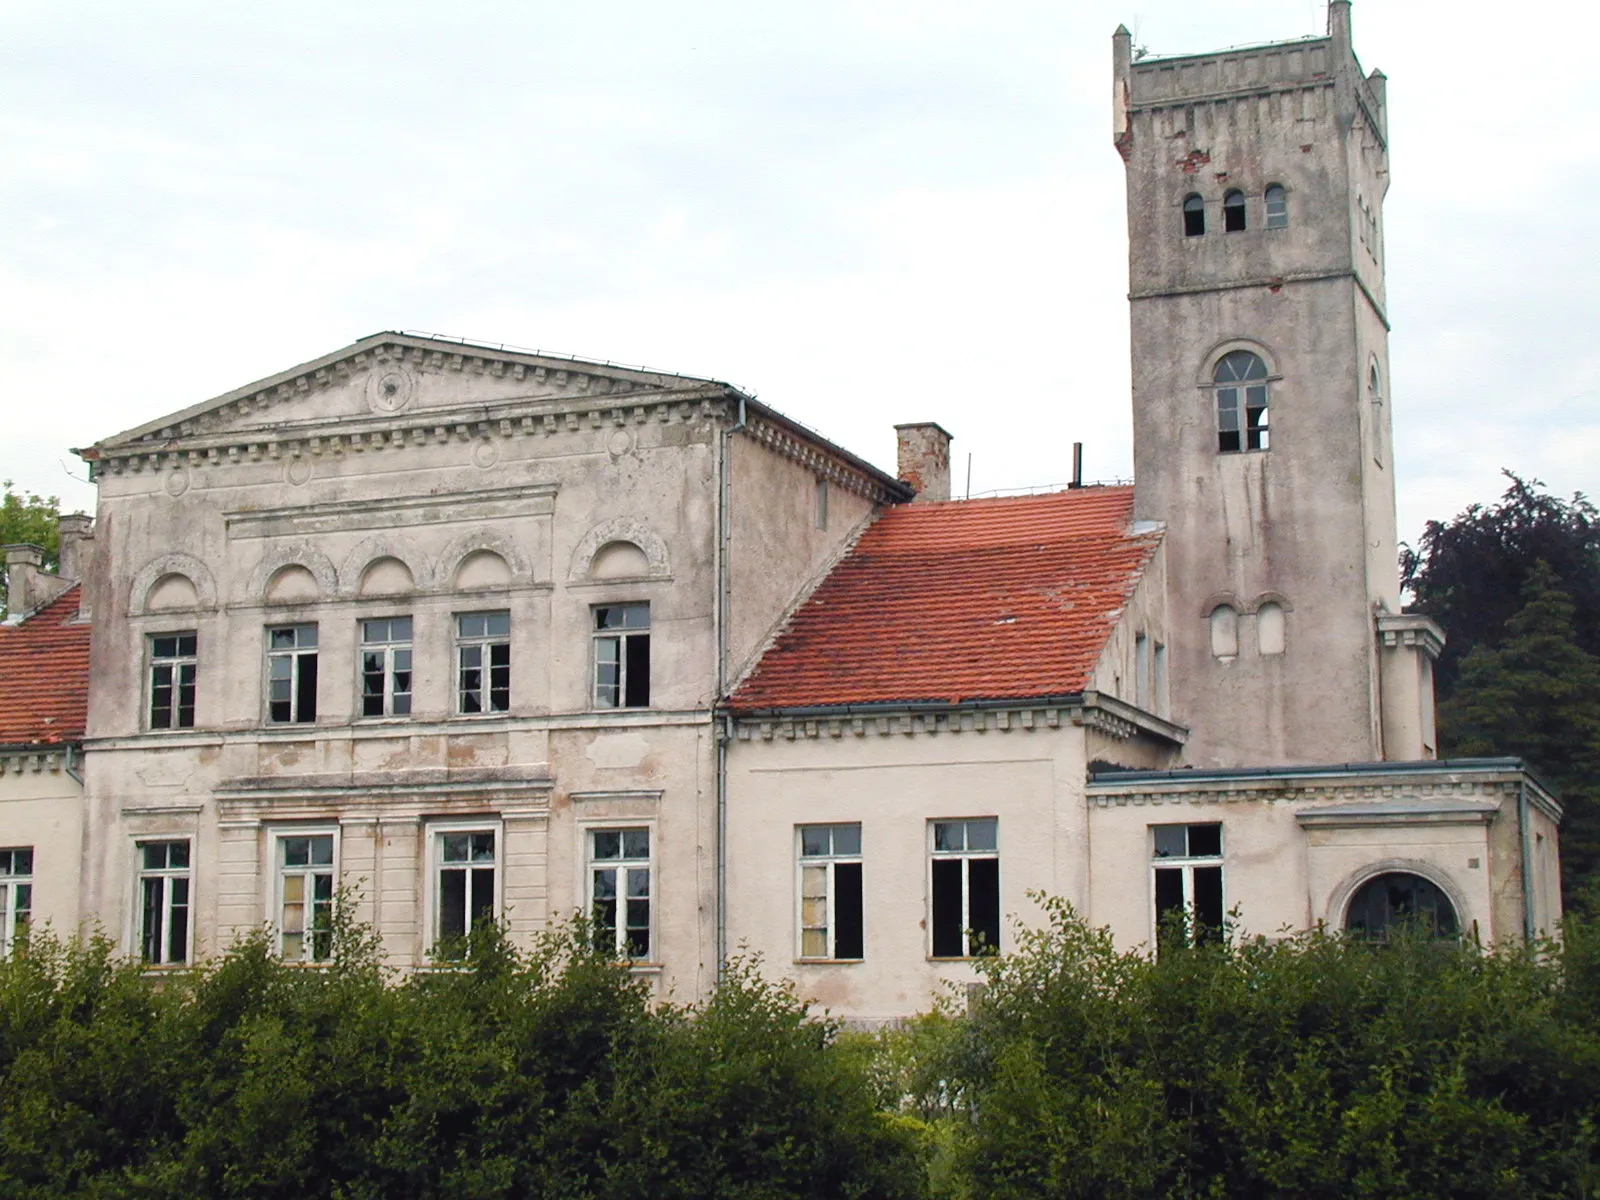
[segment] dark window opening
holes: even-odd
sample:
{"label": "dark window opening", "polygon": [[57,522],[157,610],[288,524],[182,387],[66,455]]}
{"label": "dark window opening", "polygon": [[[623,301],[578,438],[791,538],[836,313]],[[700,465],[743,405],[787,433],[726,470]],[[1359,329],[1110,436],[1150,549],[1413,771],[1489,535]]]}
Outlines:
{"label": "dark window opening", "polygon": [[1268,448],[1269,386],[1267,369],[1262,359],[1253,353],[1241,350],[1228,353],[1219,360],[1214,370],[1215,395],[1219,452],[1234,452],[1242,450],[1263,450]]}
{"label": "dark window opening", "polygon": [[933,822],[931,953],[934,958],[965,957],[997,953],[1000,946],[1000,902],[996,819],[988,818]]}
{"label": "dark window opening", "polygon": [[1455,937],[1459,931],[1459,922],[1454,907],[1441,888],[1426,878],[1406,872],[1393,872],[1380,875],[1364,884],[1351,899],[1346,916],[1346,930],[1374,941],[1386,940],[1392,925],[1408,924],[1419,926],[1423,931],[1441,939]]}
{"label": "dark window opening", "polygon": [[312,624],[268,629],[269,694],[268,715],[272,723],[313,723],[317,715],[317,627]]}
{"label": "dark window opening", "polygon": [[1225,922],[1221,823],[1158,825],[1152,827],[1153,883],[1157,952],[1181,946],[1204,944],[1222,940]]}
{"label": "dark window opening", "polygon": [[1204,203],[1200,195],[1190,195],[1183,203],[1184,234],[1188,237],[1202,236],[1205,232],[1205,216]]}
{"label": "dark window opening", "polygon": [[1246,209],[1244,195],[1238,191],[1230,191],[1225,195],[1223,203],[1224,221],[1224,232],[1244,231],[1246,227]]}
{"label": "dark window opening", "polygon": [[648,601],[598,606],[594,609],[595,621],[594,656],[596,708],[623,708],[646,707],[650,704],[650,611]]}

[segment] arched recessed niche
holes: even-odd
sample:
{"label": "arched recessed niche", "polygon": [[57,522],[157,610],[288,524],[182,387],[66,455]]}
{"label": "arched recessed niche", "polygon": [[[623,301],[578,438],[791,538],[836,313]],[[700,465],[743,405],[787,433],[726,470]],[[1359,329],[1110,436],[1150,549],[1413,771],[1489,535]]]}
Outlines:
{"label": "arched recessed niche", "polygon": [[1286,647],[1286,618],[1284,606],[1272,600],[1260,605],[1256,611],[1256,624],[1259,653],[1265,656],[1284,654]]}
{"label": "arched recessed niche", "polygon": [[268,580],[263,597],[267,603],[286,604],[313,602],[320,598],[320,591],[315,575],[306,567],[295,562],[278,568]]}
{"label": "arched recessed niche", "polygon": [[647,554],[635,543],[625,540],[615,540],[602,545],[594,555],[590,565],[589,576],[593,579],[614,579],[646,577],[651,573],[651,566]]}
{"label": "arched recessed niche", "polygon": [[415,584],[412,571],[401,559],[391,556],[382,556],[369,563],[363,571],[359,583],[358,592],[359,596],[383,596],[408,594],[414,590]]}
{"label": "arched recessed niche", "polygon": [[454,574],[453,585],[456,590],[468,590],[507,586],[512,580],[511,570],[504,557],[492,550],[480,549],[467,554],[460,562]]}
{"label": "arched recessed niche", "polygon": [[199,606],[199,596],[194,582],[187,576],[179,572],[171,572],[161,576],[150,585],[143,599],[146,612],[195,610]]}
{"label": "arched recessed niche", "polygon": [[1239,650],[1239,623],[1238,612],[1231,605],[1221,604],[1212,609],[1209,617],[1211,650],[1215,658],[1229,660],[1237,657]]}

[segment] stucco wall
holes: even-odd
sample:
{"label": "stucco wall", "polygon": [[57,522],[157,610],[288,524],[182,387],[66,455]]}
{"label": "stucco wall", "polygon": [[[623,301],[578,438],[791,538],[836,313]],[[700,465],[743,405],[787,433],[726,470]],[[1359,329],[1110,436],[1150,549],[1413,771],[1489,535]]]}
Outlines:
{"label": "stucco wall", "polygon": [[66,769],[64,747],[44,754],[0,750],[0,848],[32,848],[33,860],[31,920],[34,928],[51,927],[57,935],[70,937],[78,930],[80,913],[78,888],[82,853],[83,788]]}

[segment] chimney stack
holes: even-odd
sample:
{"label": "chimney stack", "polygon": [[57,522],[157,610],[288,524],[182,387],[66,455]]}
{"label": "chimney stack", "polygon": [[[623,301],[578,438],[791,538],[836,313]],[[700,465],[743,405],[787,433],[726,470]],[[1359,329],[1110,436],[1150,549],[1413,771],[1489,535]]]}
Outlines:
{"label": "chimney stack", "polygon": [[9,620],[19,619],[38,605],[43,557],[43,549],[36,545],[21,543],[4,546],[7,575],[7,607]]}
{"label": "chimney stack", "polygon": [[935,422],[896,424],[898,456],[898,477],[915,490],[915,502],[944,501],[950,499],[950,446],[952,435]]}
{"label": "chimney stack", "polygon": [[61,515],[58,520],[59,540],[59,559],[58,574],[62,580],[81,581],[84,577],[91,549],[85,543],[92,540],[93,518],[83,513]]}

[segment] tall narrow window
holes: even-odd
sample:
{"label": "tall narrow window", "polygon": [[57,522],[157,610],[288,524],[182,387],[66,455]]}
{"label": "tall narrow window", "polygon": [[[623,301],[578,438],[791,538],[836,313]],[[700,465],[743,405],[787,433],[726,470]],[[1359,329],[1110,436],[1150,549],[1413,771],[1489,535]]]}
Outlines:
{"label": "tall narrow window", "polygon": [[1214,367],[1215,400],[1217,412],[1218,448],[1220,452],[1234,452],[1242,450],[1263,450],[1268,448],[1268,372],[1262,358],[1248,351],[1236,350],[1224,355]]}
{"label": "tall narrow window", "polygon": [[361,711],[363,716],[397,716],[410,714],[412,691],[412,619],[408,617],[361,620]]}
{"label": "tall narrow window", "polygon": [[1197,194],[1192,194],[1185,198],[1182,206],[1184,233],[1186,237],[1195,237],[1205,235],[1205,211],[1203,199]]}
{"label": "tall narrow window", "polygon": [[508,612],[460,614],[457,618],[457,647],[458,669],[457,712],[467,715],[509,711],[511,645]]}
{"label": "tall narrow window", "polygon": [[268,703],[269,721],[276,723],[311,723],[317,719],[317,625],[306,624],[268,628]]}
{"label": "tall narrow window", "polygon": [[196,633],[188,632],[152,635],[149,640],[149,728],[154,729],[193,728],[195,720],[197,646]]}
{"label": "tall narrow window", "polygon": [[1000,942],[1000,916],[997,823],[995,818],[931,821],[931,955],[936,958],[972,956],[997,952]]}
{"label": "tall narrow window", "polygon": [[1386,425],[1384,417],[1381,377],[1377,362],[1373,360],[1369,365],[1367,384],[1372,453],[1375,462],[1379,467],[1383,465],[1383,450]]}
{"label": "tall narrow window", "polygon": [[1287,191],[1282,185],[1274,184],[1266,188],[1264,196],[1265,203],[1266,225],[1267,229],[1278,229],[1285,228],[1289,225]]}
{"label": "tall narrow window", "polygon": [[281,834],[276,837],[277,897],[277,921],[282,959],[293,962],[322,962],[332,958],[333,910],[335,894],[334,833],[308,834]]}
{"label": "tall narrow window", "polygon": [[496,902],[497,832],[492,829],[441,830],[432,831],[435,885],[435,936],[450,954],[460,954],[462,942],[475,930],[495,920]]}
{"label": "tall narrow window", "polygon": [[1148,634],[1141,632],[1136,634],[1134,648],[1135,702],[1137,706],[1147,711],[1153,711],[1151,700],[1151,644]]}
{"label": "tall narrow window", "polygon": [[1236,189],[1226,193],[1223,203],[1224,221],[1224,232],[1244,231],[1246,227],[1246,204],[1244,194]]}
{"label": "tall narrow window", "polygon": [[139,860],[138,882],[140,902],[140,952],[145,961],[153,965],[173,965],[186,963],[189,958],[191,859],[191,843],[186,839],[139,842],[136,847]]}
{"label": "tall narrow window", "polygon": [[31,847],[0,848],[0,959],[9,956],[25,940],[32,913],[33,851]]}
{"label": "tall narrow window", "polygon": [[818,478],[815,485],[815,524],[817,529],[824,530],[828,529],[828,511],[829,491],[827,479]]}
{"label": "tall narrow window", "polygon": [[652,891],[651,839],[649,828],[591,830],[589,836],[590,882],[590,915],[596,948],[621,959],[644,960],[651,959],[652,935],[651,911]]}
{"label": "tall narrow window", "polygon": [[858,960],[864,957],[861,833],[860,823],[832,825],[808,825],[798,826],[800,887],[799,956],[807,959]]}
{"label": "tall narrow window", "polygon": [[594,643],[595,702],[597,708],[628,708],[649,706],[650,700],[650,611],[647,601],[594,607],[595,626]]}
{"label": "tall narrow window", "polygon": [[1209,941],[1221,937],[1224,918],[1222,850],[1222,827],[1219,823],[1153,825],[1153,890],[1158,948],[1193,941]]}

